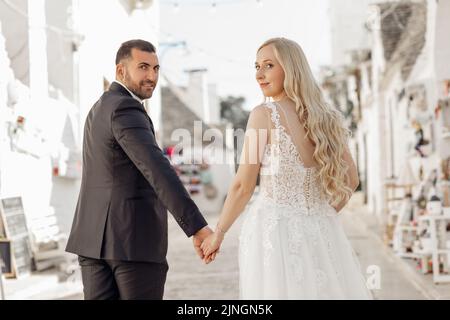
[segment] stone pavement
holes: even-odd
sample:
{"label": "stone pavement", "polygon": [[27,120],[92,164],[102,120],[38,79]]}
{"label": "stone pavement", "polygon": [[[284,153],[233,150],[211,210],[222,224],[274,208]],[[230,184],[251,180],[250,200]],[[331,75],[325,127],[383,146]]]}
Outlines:
{"label": "stone pavement", "polygon": [[[194,251],[191,239],[188,239],[173,219],[171,217],[169,225],[169,233],[170,237],[168,254],[169,270],[166,286],[164,299],[239,299],[238,284],[238,238],[240,231],[240,219],[237,220],[227,234],[221,248],[221,252],[217,256],[214,262],[206,265],[201,261]],[[218,219],[218,215],[205,217],[212,228],[216,224]]]}
{"label": "stone pavement", "polygon": [[416,261],[412,259],[399,258],[393,251],[382,242],[382,233],[376,219],[362,203],[363,194],[357,192],[346,207],[344,223],[348,236],[351,241],[353,246],[359,254],[363,265],[378,264],[381,268],[381,290],[374,290],[375,297],[382,299],[427,299],[446,300],[450,299],[450,283],[446,283],[434,284],[432,274],[423,274],[418,270]]}
{"label": "stone pavement", "polygon": [[399,259],[389,254],[389,248],[386,248],[379,238],[368,230],[368,228],[361,216],[361,208],[359,203],[353,199],[353,201],[347,205],[344,210],[342,218],[347,237],[348,237],[360,261],[362,270],[365,274],[366,278],[369,276],[368,267],[375,266],[379,268],[380,274],[380,288],[372,290],[375,299],[427,299],[426,295],[417,288],[414,285],[402,271],[401,266],[398,262]]}
{"label": "stone pavement", "polygon": [[70,299],[83,299],[81,279],[77,275],[73,280],[61,281],[60,273],[54,268],[41,272],[37,272],[33,273],[29,276],[24,276],[18,279],[4,279],[5,296],[7,300],[47,300]]}

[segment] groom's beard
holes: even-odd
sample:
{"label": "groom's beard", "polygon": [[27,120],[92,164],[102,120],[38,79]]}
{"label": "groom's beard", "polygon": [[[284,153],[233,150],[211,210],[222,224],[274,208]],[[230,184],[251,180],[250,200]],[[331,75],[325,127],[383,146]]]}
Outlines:
{"label": "groom's beard", "polygon": [[144,81],[141,81],[138,83],[133,82],[128,75],[127,73],[124,80],[126,87],[138,97],[143,100],[152,97],[153,92],[156,86],[156,83],[152,81],[148,80]]}

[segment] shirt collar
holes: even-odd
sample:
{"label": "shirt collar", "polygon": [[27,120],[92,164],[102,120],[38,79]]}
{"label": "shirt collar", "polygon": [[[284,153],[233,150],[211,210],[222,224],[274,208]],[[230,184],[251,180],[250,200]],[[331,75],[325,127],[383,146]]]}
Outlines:
{"label": "shirt collar", "polygon": [[140,104],[143,104],[143,100],[141,99],[137,96],[122,83],[120,81],[116,80],[113,81],[119,84],[127,90],[133,98],[137,100]]}

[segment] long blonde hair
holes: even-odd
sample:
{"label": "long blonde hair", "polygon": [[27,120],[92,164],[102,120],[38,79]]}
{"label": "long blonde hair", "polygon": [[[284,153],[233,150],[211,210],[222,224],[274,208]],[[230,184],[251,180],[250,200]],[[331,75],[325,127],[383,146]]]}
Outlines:
{"label": "long blonde hair", "polygon": [[299,119],[305,123],[307,137],[313,141],[316,147],[313,157],[319,165],[319,177],[326,194],[329,198],[332,205],[336,205],[345,199],[347,202],[351,195],[353,190],[346,185],[348,165],[343,157],[351,132],[344,124],[344,117],[340,111],[326,103],[321,90],[315,80],[305,55],[299,44],[286,38],[272,38],[263,43],[258,50],[269,45],[273,45],[274,53],[285,73],[284,88],[287,97],[294,101]]}

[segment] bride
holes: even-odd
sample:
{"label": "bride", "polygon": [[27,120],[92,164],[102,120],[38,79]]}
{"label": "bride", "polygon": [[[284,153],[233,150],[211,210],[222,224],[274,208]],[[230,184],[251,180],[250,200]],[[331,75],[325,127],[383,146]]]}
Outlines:
{"label": "bride", "polygon": [[303,51],[296,42],[283,38],[274,38],[263,43],[257,52],[255,67],[257,81],[267,101],[251,111],[248,122],[240,165],[229,191],[215,231],[201,244],[206,264],[214,260],[226,233],[244,209],[252,196],[260,175],[260,191],[244,215],[239,245],[240,299],[372,299],[358,261],[341,225],[339,213],[349,200],[359,183],[357,169],[347,146],[350,133],[345,126],[340,112],[325,103],[322,93],[315,81]]}

